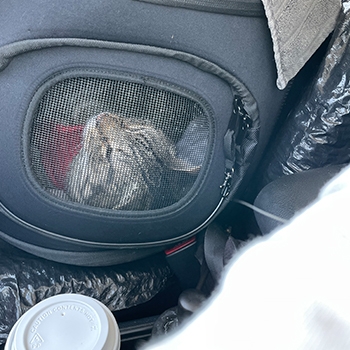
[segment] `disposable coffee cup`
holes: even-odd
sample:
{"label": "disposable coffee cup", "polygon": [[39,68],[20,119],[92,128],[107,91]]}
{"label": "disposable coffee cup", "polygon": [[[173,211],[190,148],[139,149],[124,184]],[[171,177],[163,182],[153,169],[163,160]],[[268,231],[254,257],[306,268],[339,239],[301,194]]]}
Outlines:
{"label": "disposable coffee cup", "polygon": [[5,346],[5,350],[29,350],[33,349],[48,350],[120,350],[120,332],[116,321],[110,310],[100,302],[92,298],[86,296],[75,294],[62,294],[47,299],[37,304],[24,314],[15,324],[10,333]]}

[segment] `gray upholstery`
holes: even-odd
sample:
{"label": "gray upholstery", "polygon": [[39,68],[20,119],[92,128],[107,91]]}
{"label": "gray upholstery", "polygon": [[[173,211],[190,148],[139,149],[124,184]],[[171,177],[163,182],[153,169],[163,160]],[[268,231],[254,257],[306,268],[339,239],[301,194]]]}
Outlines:
{"label": "gray upholstery", "polygon": [[[287,220],[291,218],[299,211],[309,205],[312,201],[316,199],[320,190],[324,184],[339,172],[343,166],[341,165],[336,165],[323,168],[314,169],[282,177],[270,183],[263,188],[258,195],[255,201],[255,206],[279,217]],[[270,232],[282,223],[258,213],[254,213],[262,234],[266,234]]]}

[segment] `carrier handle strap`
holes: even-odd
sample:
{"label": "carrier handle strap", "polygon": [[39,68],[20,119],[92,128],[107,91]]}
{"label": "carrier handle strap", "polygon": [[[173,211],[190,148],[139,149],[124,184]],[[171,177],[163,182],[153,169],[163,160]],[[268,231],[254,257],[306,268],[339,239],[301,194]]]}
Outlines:
{"label": "carrier handle strap", "polygon": [[238,250],[229,232],[223,229],[218,225],[216,223],[212,223],[207,227],[204,238],[204,255],[206,263],[211,274],[215,281],[219,282],[224,267],[234,254]]}

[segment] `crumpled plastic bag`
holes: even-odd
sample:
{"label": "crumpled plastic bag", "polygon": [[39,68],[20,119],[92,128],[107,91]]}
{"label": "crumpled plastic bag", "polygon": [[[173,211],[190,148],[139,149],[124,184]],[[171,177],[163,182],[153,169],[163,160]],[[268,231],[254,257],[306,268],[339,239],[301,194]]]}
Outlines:
{"label": "crumpled plastic bag", "polygon": [[44,299],[58,294],[71,293],[83,294],[94,298],[102,302],[112,311],[117,311],[145,303],[171,283],[173,276],[163,256],[160,255],[123,265],[99,268],[85,268],[57,263],[35,257],[1,242],[0,247],[0,344],[5,343],[11,329],[17,320],[29,309]]}
{"label": "crumpled plastic bag", "polygon": [[289,116],[275,146],[272,155],[272,159],[269,163],[264,181],[266,184],[284,175],[288,175],[306,170],[323,167],[329,165],[350,163],[350,27],[350,1],[344,1],[340,16],[326,55],[317,74],[316,79],[295,109]]}

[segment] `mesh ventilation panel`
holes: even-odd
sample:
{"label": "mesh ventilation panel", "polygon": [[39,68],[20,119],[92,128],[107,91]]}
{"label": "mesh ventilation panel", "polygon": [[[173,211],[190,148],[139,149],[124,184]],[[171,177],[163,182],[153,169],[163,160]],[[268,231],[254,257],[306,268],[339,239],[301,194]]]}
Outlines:
{"label": "mesh ventilation panel", "polygon": [[208,111],[195,99],[165,89],[122,80],[80,77],[66,79],[52,86],[41,98],[36,109],[30,133],[30,163],[36,179],[40,186],[52,195],[64,200],[95,207],[119,210],[149,210],[162,208],[175,203],[185,196],[192,187],[199,173],[207,152],[210,122]]}

